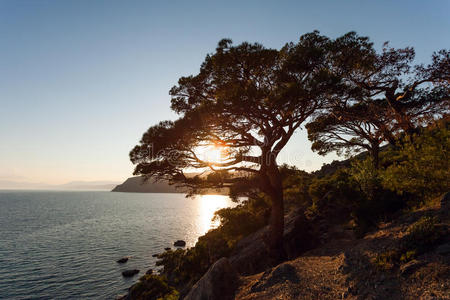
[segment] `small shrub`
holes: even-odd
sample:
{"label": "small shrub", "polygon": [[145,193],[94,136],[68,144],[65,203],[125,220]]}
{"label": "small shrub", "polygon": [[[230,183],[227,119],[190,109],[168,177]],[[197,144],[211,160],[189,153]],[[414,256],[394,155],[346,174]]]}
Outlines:
{"label": "small shrub", "polygon": [[407,194],[415,198],[415,201],[423,202],[431,199],[450,189],[450,139],[449,122],[442,121],[428,128],[423,129],[411,139],[405,138],[401,140],[401,146],[387,154],[390,158],[391,163],[382,174],[382,178],[383,186],[399,194]]}
{"label": "small shrub", "polygon": [[264,197],[255,196],[255,197],[249,199],[243,203],[233,208],[224,208],[217,211],[215,213],[214,219],[220,220],[220,226],[213,233],[225,241],[230,249],[234,247],[235,243],[244,237],[254,232],[267,224],[270,212],[269,200]]}
{"label": "small shrub", "polygon": [[443,235],[437,225],[438,221],[437,217],[422,217],[421,219],[413,224],[408,228],[408,232],[403,241],[403,248],[406,252],[409,251],[415,251],[416,254],[420,254],[424,252],[434,245],[438,239]]}
{"label": "small shrub", "polygon": [[302,208],[306,208],[311,205],[311,198],[308,190],[313,177],[314,176],[306,172],[298,169],[294,167],[290,167],[286,165],[282,165],[280,168],[280,172],[283,178],[283,192],[285,211],[287,212],[292,209]]}
{"label": "small shrub", "polygon": [[179,294],[177,290],[169,285],[166,278],[162,276],[154,275],[145,275],[134,285],[133,285],[129,292],[129,296],[131,299],[142,300],[175,300],[179,299]]}
{"label": "small shrub", "polygon": [[413,259],[417,256],[417,251],[415,250],[410,250],[408,251],[405,252],[407,253],[403,253],[400,258],[400,263],[404,263],[408,262]]}
{"label": "small shrub", "polygon": [[[351,179],[350,175],[346,169],[340,169],[333,174],[322,178],[317,178],[313,179],[309,187],[309,193],[312,199],[312,211],[323,214],[331,213],[330,217],[334,217],[338,216],[343,219],[348,218],[349,214],[358,204],[358,203],[363,196],[355,181]],[[326,212],[326,208],[332,208],[333,211]]]}
{"label": "small shrub", "polygon": [[357,225],[355,232],[358,236],[362,236],[381,219],[385,220],[390,218],[397,211],[404,207],[405,202],[402,196],[400,196],[393,192],[378,187],[378,188],[374,190],[374,196],[372,199],[366,198],[362,198],[359,203],[355,208],[352,215]]}
{"label": "small shrub", "polygon": [[350,177],[358,184],[361,191],[367,199],[372,200],[375,196],[375,192],[380,186],[381,181],[379,175],[379,171],[374,166],[372,157],[368,157],[362,160],[358,159],[353,160],[349,172]]}
{"label": "small shrub", "polygon": [[399,249],[390,250],[383,253],[378,254],[375,260],[375,266],[381,270],[392,270],[396,265],[406,263],[412,260],[432,247],[442,235],[442,233],[437,225],[437,218],[427,217],[422,217],[420,220],[411,225],[408,229],[407,234],[403,239]]}
{"label": "small shrub", "polygon": [[376,258],[375,259],[375,265],[378,269],[388,271],[388,270],[392,270],[398,262],[400,257],[400,253],[398,249],[394,249],[396,250],[390,250],[383,253],[378,254]]}

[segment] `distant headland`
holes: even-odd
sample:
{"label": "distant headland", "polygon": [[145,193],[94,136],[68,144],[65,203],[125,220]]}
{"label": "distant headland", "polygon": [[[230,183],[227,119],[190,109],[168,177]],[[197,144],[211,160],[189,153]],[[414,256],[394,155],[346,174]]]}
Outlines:
{"label": "distant headland", "polygon": [[[112,189],[112,192],[121,192],[144,193],[188,193],[188,188],[178,187],[171,185],[166,181],[159,181],[155,182],[152,180],[145,180],[143,176],[137,176],[135,177],[131,177],[127,179],[121,184],[118,185]],[[227,190],[225,189],[209,189],[203,194],[213,194],[228,195]]]}

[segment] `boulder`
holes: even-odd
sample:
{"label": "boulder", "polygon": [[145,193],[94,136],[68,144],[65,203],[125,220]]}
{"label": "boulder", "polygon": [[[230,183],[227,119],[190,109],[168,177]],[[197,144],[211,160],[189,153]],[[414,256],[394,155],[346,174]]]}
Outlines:
{"label": "boulder", "polygon": [[299,210],[292,213],[285,217],[285,225],[283,238],[284,240],[284,250],[289,260],[293,259],[297,257],[304,252],[314,248],[319,245],[319,239],[313,233],[313,229],[308,222],[304,215],[303,211]]}
{"label": "boulder", "polygon": [[172,249],[169,247],[164,248],[165,251],[168,251]]}
{"label": "boulder", "polygon": [[[276,265],[281,262],[273,258],[270,254],[265,241],[269,231],[268,225],[252,234],[244,238],[239,241],[230,257],[230,262],[239,274],[246,275],[256,274]],[[302,211],[296,211],[285,217],[285,225],[283,238],[284,240],[283,249],[287,259],[291,260],[297,257],[302,253],[313,248],[318,245],[318,238],[313,235],[310,227]]]}
{"label": "boulder", "polygon": [[238,273],[244,275],[249,275],[261,272],[270,267],[274,266],[276,263],[269,259],[269,251],[264,241],[265,237],[268,232],[268,227],[265,227],[240,240],[236,245],[234,250],[229,259],[231,264]]}
{"label": "boulder", "polygon": [[184,247],[186,246],[186,242],[182,240],[176,240],[178,241],[174,242],[174,246],[177,247]]}
{"label": "boulder", "polygon": [[146,275],[150,275],[153,274],[153,269],[148,269],[146,273]]}
{"label": "boulder", "polygon": [[238,275],[227,258],[221,258],[213,264],[201,279],[192,287],[190,291],[184,299],[185,300],[229,300],[234,299],[234,294],[239,282],[238,281]]}
{"label": "boulder", "polygon": [[153,254],[152,257],[158,258],[159,256],[159,254]]}
{"label": "boulder", "polygon": [[126,270],[122,272],[123,277],[131,277],[139,273],[139,270],[135,269],[131,269],[133,270]]}
{"label": "boulder", "polygon": [[127,257],[122,257],[124,258],[119,258],[121,259],[117,260],[117,263],[122,263],[120,264],[125,263],[127,262],[129,258]]}

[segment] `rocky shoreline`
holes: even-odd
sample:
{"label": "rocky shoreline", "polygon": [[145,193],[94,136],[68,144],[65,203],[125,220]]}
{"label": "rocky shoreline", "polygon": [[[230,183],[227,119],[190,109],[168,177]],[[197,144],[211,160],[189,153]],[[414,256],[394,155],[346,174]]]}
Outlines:
{"label": "rocky shoreline", "polygon": [[[286,226],[284,233],[287,258],[280,263],[270,260],[263,239],[267,226],[239,241],[231,255],[217,260],[201,278],[187,291],[181,294],[182,299],[194,300],[207,299],[319,299],[395,299],[399,297],[406,299],[449,299],[450,279],[449,197],[448,192],[441,200],[440,205],[425,208],[401,216],[388,223],[380,223],[378,229],[359,239],[348,229],[326,224],[320,232],[308,225],[303,214],[297,211],[285,216]],[[393,249],[398,249],[413,226],[425,218],[435,218],[440,220],[436,225],[442,236],[435,245],[415,259],[386,266],[379,258]],[[129,293],[117,299],[157,299],[142,293],[142,282],[158,282],[151,270],[129,289]],[[173,298],[162,299],[179,299],[180,294],[173,292]],[[165,276],[164,269],[160,275]]]}

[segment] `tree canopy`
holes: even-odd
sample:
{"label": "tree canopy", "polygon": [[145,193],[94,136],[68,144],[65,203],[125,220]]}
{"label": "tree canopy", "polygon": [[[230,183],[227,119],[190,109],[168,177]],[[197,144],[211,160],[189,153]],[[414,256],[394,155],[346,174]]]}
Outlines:
{"label": "tree canopy", "polygon": [[332,71],[335,75],[340,77],[341,85],[340,93],[330,100],[330,106],[325,110],[312,122],[307,125],[309,139],[313,142],[312,149],[320,154],[324,154],[334,151],[341,152],[345,150],[350,153],[355,150],[367,150],[372,155],[374,164],[378,166],[378,155],[380,143],[387,142],[393,145],[400,141],[399,134],[405,134],[411,138],[424,125],[449,114],[450,68],[450,51],[442,50],[434,53],[430,65],[413,65],[415,54],[413,48],[393,49],[386,42],[380,54],[377,52],[367,38],[361,37],[352,32],[336,40],[333,51]]}
{"label": "tree canopy", "polygon": [[379,100],[371,102],[362,102],[350,105],[346,104],[336,105],[329,109],[314,120],[306,125],[308,132],[308,138],[313,142],[312,149],[322,155],[335,151],[340,155],[345,151],[348,156],[363,150],[367,151],[372,155],[375,167],[378,167],[380,145],[387,140],[393,140],[395,132],[388,113],[388,109],[386,104]]}

